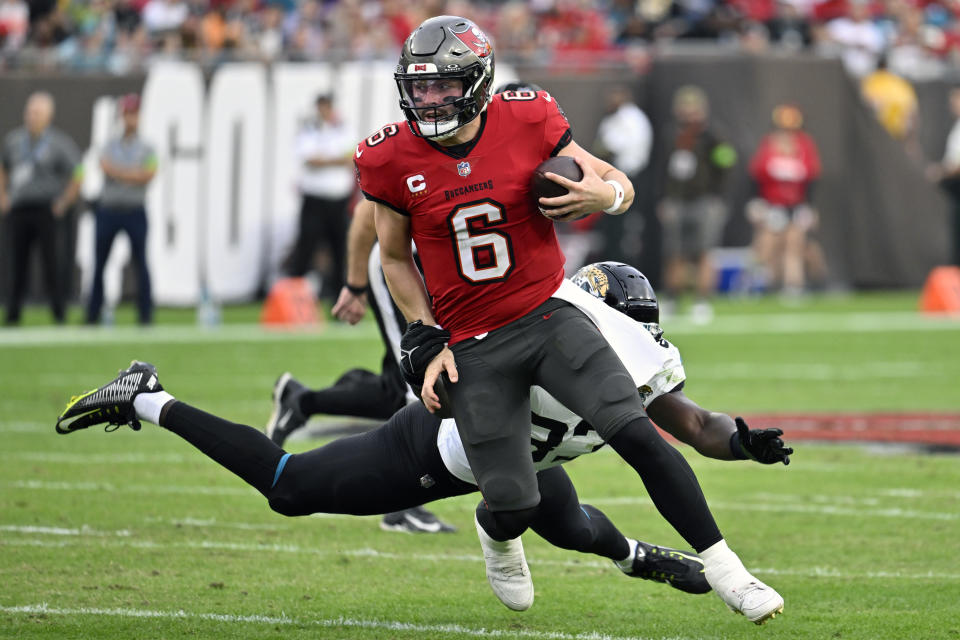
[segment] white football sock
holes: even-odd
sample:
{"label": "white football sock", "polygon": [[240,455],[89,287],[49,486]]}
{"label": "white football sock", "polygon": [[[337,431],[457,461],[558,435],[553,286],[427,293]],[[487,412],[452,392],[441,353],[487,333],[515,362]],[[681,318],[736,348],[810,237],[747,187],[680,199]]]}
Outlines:
{"label": "white football sock", "polygon": [[160,414],[163,407],[167,402],[175,399],[172,395],[165,391],[159,391],[151,393],[141,393],[134,397],[133,405],[139,419],[144,420],[159,425]]}
{"label": "white football sock", "polygon": [[754,579],[746,569],[738,557],[728,546],[726,541],[722,539],[699,554],[704,563],[704,574],[709,584],[717,591],[738,586]]}
{"label": "white football sock", "polygon": [[[628,555],[623,560],[615,560],[614,562],[620,570],[627,572],[632,571],[634,555],[637,553],[638,543],[635,539],[626,538],[629,549]],[[638,553],[643,554],[642,549]]]}

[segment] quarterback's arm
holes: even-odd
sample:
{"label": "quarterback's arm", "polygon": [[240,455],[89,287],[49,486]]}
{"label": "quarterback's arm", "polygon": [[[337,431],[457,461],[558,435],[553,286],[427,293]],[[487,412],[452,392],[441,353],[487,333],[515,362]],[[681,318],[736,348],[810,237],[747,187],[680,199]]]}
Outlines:
{"label": "quarterback's arm", "polygon": [[[568,189],[571,193],[555,198],[541,198],[541,204],[554,207],[561,206],[562,208],[552,212],[552,218],[574,213],[583,214],[603,211],[612,215],[619,215],[628,210],[635,196],[634,187],[626,174],[588,152],[572,140],[558,155],[572,156],[584,172],[584,177],[578,184],[555,174],[549,173],[548,177]],[[617,188],[606,181],[615,181],[622,189],[622,200]]]}
{"label": "quarterback's arm", "polygon": [[660,396],[652,401],[647,408],[648,415],[657,425],[678,439],[692,446],[702,455],[723,460],[752,459],[764,464],[784,463],[789,465],[789,456],[793,453],[793,449],[785,446],[781,438],[783,434],[780,429],[750,429],[741,417],[735,420],[726,414],[710,412],[702,408],[678,390]]}
{"label": "quarterback's arm", "polygon": [[382,268],[392,297],[408,322],[420,320],[427,325],[436,325],[425,286],[412,256],[410,224],[408,218],[379,203],[374,203],[374,214],[376,234],[379,239]]}

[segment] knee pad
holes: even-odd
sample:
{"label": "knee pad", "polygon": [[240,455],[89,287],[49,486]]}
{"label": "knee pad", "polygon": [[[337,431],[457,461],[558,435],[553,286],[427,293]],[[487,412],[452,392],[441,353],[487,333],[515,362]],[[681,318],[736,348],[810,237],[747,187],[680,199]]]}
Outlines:
{"label": "knee pad", "polygon": [[520,510],[534,507],[539,504],[540,499],[539,492],[535,480],[531,483],[523,482],[521,478],[511,475],[494,474],[485,478],[480,488],[485,502],[489,509],[496,511]]}
{"label": "knee pad", "polygon": [[476,516],[478,521],[489,536],[495,540],[504,541],[518,537],[527,529],[536,512],[536,507],[511,511],[503,511],[491,512],[482,501],[476,510]]}

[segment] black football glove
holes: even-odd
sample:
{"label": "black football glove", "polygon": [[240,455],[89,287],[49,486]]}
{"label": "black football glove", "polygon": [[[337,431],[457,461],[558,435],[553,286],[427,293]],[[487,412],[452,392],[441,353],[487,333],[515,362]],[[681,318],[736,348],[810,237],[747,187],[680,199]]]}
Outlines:
{"label": "black football glove", "polygon": [[777,428],[757,429],[750,429],[742,417],[737,417],[735,421],[741,450],[747,457],[763,464],[774,464],[778,462],[788,465],[790,461],[789,455],[793,454],[793,449],[785,446],[781,438],[783,434],[782,430]]}
{"label": "black football glove", "polygon": [[402,337],[400,345],[400,366],[404,380],[413,387],[422,387],[427,366],[445,347],[451,336],[449,332],[434,326],[424,325],[420,319],[415,322],[410,323]]}

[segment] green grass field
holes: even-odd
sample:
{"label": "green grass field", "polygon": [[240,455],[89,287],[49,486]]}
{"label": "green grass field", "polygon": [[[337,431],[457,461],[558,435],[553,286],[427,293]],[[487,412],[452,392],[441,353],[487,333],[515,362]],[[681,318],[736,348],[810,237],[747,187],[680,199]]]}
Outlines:
{"label": "green grass field", "polygon": [[[70,396],[105,382],[134,357],[156,363],[163,385],[181,400],[239,422],[261,426],[270,414],[270,388],[284,369],[316,387],[354,366],[377,367],[382,352],[372,320],[354,328],[332,324],[319,333],[266,332],[255,326],[256,308],[225,309],[224,325],[215,331],[194,327],[192,311],[160,310],[158,326],[145,330],[132,326],[132,310],[122,308],[114,328],[48,327],[43,309],[30,310],[27,328],[0,332],[0,638],[400,638],[667,639],[720,638],[960,638],[960,461],[956,455],[931,455],[890,448],[798,442],[790,467],[711,461],[683,447],[729,543],[756,574],[786,597],[785,614],[760,628],[729,612],[715,595],[693,596],[653,583],[625,578],[606,560],[554,549],[531,534],[523,536],[537,592],[533,609],[517,614],[500,605],[487,586],[472,520],[474,496],[433,504],[435,512],[461,529],[453,535],[415,536],[380,532],[377,518],[325,516],[291,519],[272,513],[260,495],[172,434],[153,426],[107,434],[98,429],[67,436],[54,434],[54,420]],[[960,323],[915,315],[915,294],[875,294],[813,300],[795,309],[771,300],[720,303],[714,324],[698,328],[679,318],[665,328],[685,356],[689,395],[708,408],[730,412],[960,411]],[[653,509],[635,473],[606,450],[567,466],[583,500],[604,509],[627,535],[673,546],[685,545]],[[297,440],[288,447],[296,452],[321,444],[317,440]]]}

